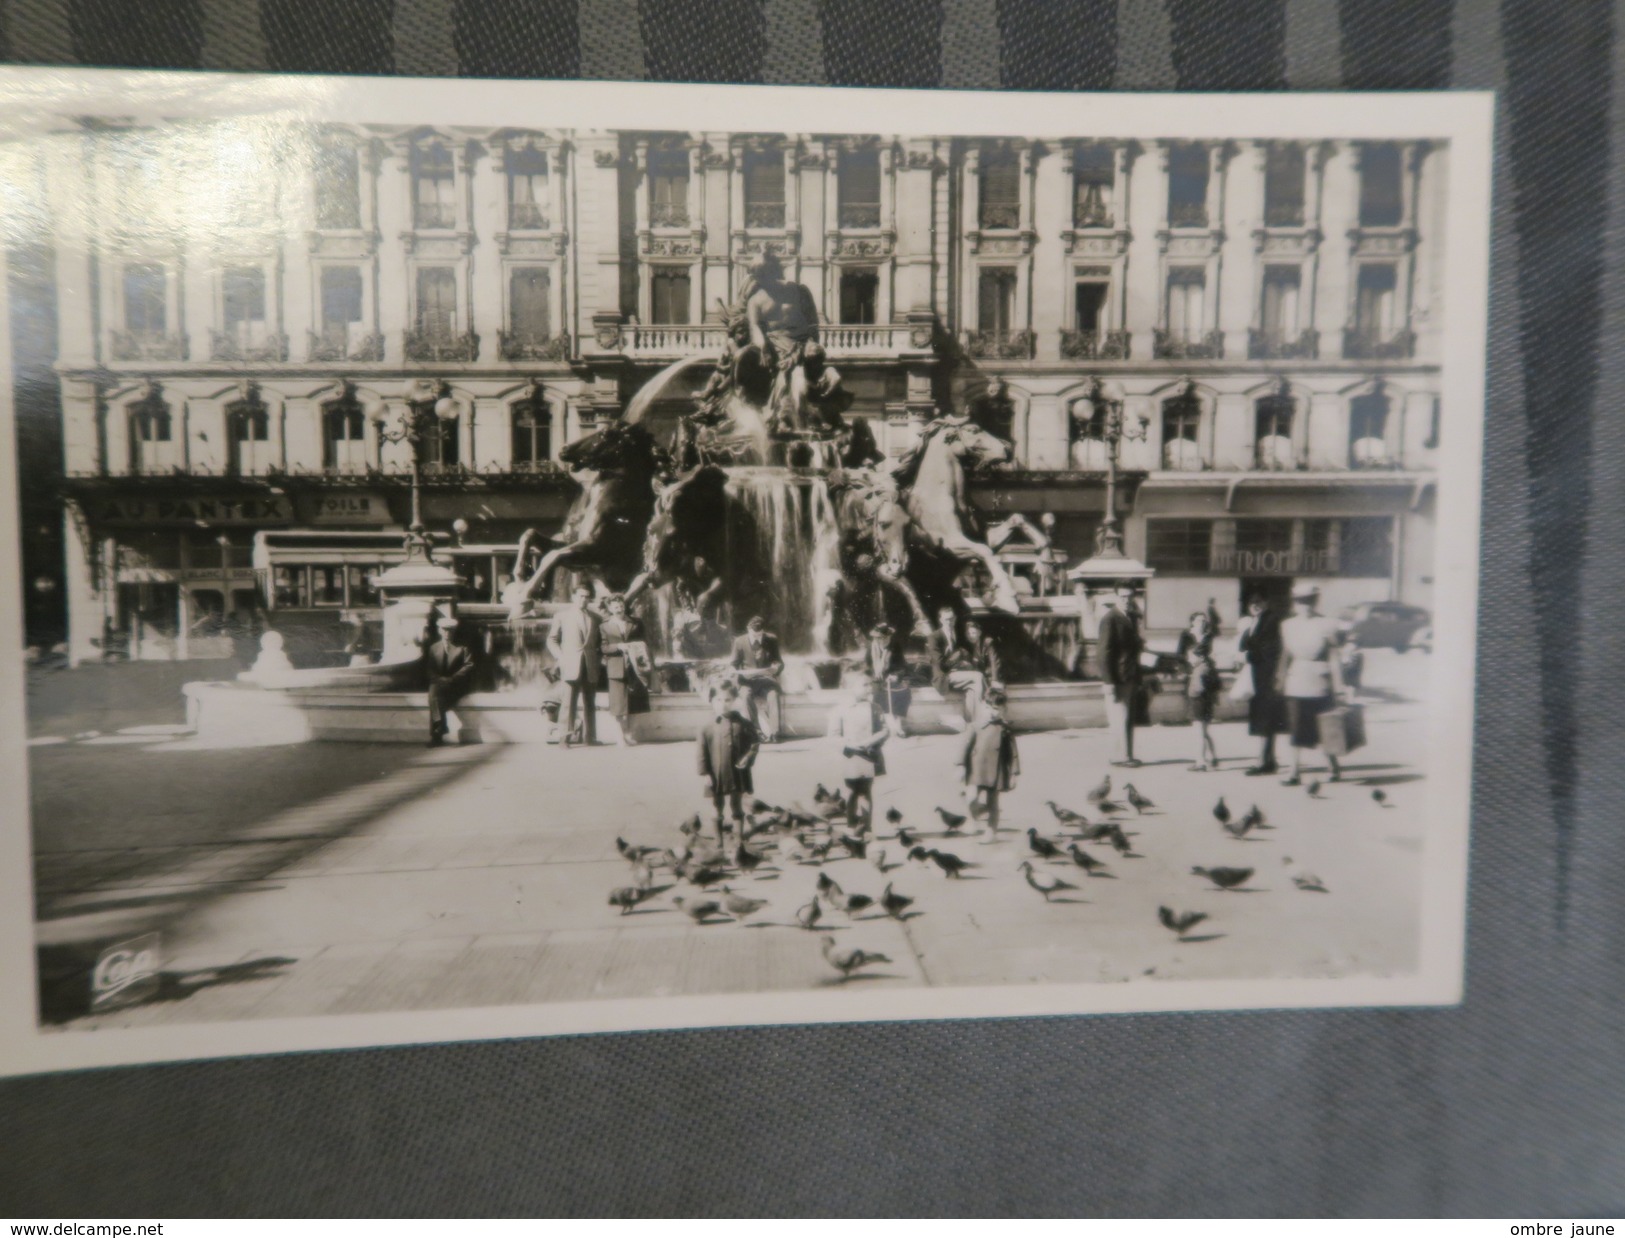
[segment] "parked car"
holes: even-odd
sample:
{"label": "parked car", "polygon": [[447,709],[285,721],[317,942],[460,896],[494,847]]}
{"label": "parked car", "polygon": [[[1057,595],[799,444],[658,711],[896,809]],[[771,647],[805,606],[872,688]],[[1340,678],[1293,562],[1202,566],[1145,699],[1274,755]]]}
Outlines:
{"label": "parked car", "polygon": [[1364,648],[1389,648],[1402,652],[1412,648],[1430,651],[1432,638],[1432,621],[1429,612],[1421,608],[1394,602],[1368,602],[1349,607],[1341,612],[1340,624],[1346,639]]}

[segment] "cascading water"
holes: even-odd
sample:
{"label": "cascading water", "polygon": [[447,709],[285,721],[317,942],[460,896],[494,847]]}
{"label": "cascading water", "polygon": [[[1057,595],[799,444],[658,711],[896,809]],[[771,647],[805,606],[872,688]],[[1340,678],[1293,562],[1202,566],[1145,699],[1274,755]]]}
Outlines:
{"label": "cascading water", "polygon": [[729,498],[748,512],[756,541],[754,561],[763,564],[770,577],[767,583],[782,648],[788,653],[824,653],[829,620],[829,590],[839,575],[839,532],[835,509],[824,478],[783,468],[754,466],[727,469]]}

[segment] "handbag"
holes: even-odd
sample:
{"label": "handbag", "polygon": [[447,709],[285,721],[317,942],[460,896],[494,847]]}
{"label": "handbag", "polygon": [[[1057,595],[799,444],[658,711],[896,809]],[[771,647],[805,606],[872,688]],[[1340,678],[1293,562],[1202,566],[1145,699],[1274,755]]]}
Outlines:
{"label": "handbag", "polygon": [[1363,715],[1363,706],[1357,704],[1338,705],[1321,713],[1316,719],[1321,749],[1331,756],[1343,756],[1365,746],[1366,738]]}
{"label": "handbag", "polygon": [[1243,664],[1235,677],[1228,693],[1230,700],[1237,702],[1248,702],[1256,695],[1256,688],[1252,664],[1248,662]]}

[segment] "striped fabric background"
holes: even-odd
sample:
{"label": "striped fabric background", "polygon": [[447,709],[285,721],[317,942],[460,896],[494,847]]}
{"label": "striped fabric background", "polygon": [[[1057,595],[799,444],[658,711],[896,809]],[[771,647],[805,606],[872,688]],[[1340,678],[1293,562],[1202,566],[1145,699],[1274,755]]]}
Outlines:
{"label": "striped fabric background", "polygon": [[0,0],[0,57],[14,62],[284,71],[1067,90],[1495,89],[1501,93],[1495,194],[1478,745],[1468,1003],[1457,1011],[1163,1016],[662,1034],[338,1054],[13,1081],[0,1087],[0,1213],[14,1216],[532,1213],[1349,1214],[1618,1215],[1625,1206],[1625,562],[1625,103],[1615,9],[1596,0],[575,0]]}

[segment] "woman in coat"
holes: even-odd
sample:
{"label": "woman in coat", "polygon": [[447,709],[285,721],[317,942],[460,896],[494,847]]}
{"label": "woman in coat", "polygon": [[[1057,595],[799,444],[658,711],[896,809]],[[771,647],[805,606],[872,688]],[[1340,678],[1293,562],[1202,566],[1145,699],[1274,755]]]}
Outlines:
{"label": "woman in coat", "polygon": [[1278,771],[1275,749],[1276,736],[1288,729],[1286,700],[1279,691],[1277,679],[1282,652],[1281,617],[1264,597],[1255,595],[1249,605],[1249,613],[1243,621],[1239,635],[1239,648],[1251,672],[1253,694],[1248,701],[1248,733],[1263,740],[1259,762],[1245,772],[1250,776],[1270,775]]}
{"label": "woman in coat", "polygon": [[[1300,784],[1303,751],[1320,747],[1319,716],[1335,706],[1343,690],[1339,652],[1340,633],[1334,621],[1317,613],[1318,590],[1304,586],[1293,593],[1294,614],[1281,624],[1282,655],[1277,679],[1287,703],[1292,758],[1289,776],[1282,783],[1292,787]],[[1327,753],[1331,782],[1341,778],[1340,765],[1335,755]]]}
{"label": "woman in coat", "polygon": [[608,597],[605,604],[606,616],[600,628],[601,653],[608,690],[609,710],[616,720],[623,745],[636,745],[629,720],[630,715],[647,712],[649,705],[648,687],[639,669],[647,658],[643,624],[627,614],[624,598],[619,594]]}
{"label": "woman in coat", "polygon": [[1213,654],[1214,628],[1208,612],[1198,611],[1191,614],[1187,629],[1180,634],[1176,655],[1186,664],[1188,675],[1186,692],[1190,716],[1198,735],[1198,751],[1191,772],[1205,772],[1218,766],[1218,760],[1210,732],[1220,687],[1220,680]]}
{"label": "woman in coat", "polygon": [[1005,713],[1006,697],[1002,690],[993,688],[981,702],[967,732],[961,758],[963,776],[971,816],[986,816],[990,835],[995,836],[999,831],[1001,793],[1013,789],[1021,768],[1015,738]]}

